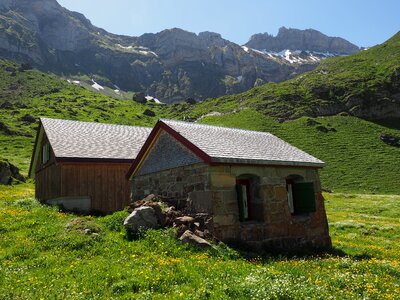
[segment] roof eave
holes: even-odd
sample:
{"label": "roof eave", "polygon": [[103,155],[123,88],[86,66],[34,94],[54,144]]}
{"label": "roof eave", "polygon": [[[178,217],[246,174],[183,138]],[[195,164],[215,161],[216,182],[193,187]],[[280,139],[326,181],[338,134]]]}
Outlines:
{"label": "roof eave", "polygon": [[36,164],[37,160],[35,159],[39,154],[36,152],[39,151],[38,144],[40,138],[41,132],[42,127],[44,132],[44,129],[42,125],[41,119],[39,117],[38,126],[38,127],[36,131],[36,134],[34,146],[32,153],[29,170],[28,173],[28,177],[33,178],[36,170]]}
{"label": "roof eave", "polygon": [[57,162],[62,162],[60,163],[67,162],[87,163],[133,163],[134,159],[113,158],[100,158],[70,157],[56,157]]}
{"label": "roof eave", "polygon": [[297,167],[320,168],[325,167],[325,163],[321,161],[322,162],[310,162],[292,161],[270,160],[252,159],[234,158],[218,157],[214,157],[210,160],[212,164],[232,164],[255,165],[261,165],[278,166]]}

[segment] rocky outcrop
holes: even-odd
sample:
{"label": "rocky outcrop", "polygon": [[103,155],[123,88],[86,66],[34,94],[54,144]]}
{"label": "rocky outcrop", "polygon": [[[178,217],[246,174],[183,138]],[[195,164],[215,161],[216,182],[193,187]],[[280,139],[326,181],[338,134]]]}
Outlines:
{"label": "rocky outcrop", "polygon": [[[315,68],[318,64],[318,59],[309,57],[306,52],[301,58],[293,59],[289,56],[272,56],[249,48],[259,49],[258,46],[243,47],[222,38],[220,34],[211,32],[192,33],[178,28],[168,29],[155,34],[151,33],[136,37],[131,37],[112,34],[94,26],[81,14],[67,10],[58,4],[56,0],[5,0],[0,5],[0,26],[9,30],[0,31],[0,55],[21,62],[28,62],[43,70],[65,75],[88,74],[92,76],[100,75],[107,78],[114,84],[124,90],[143,93],[154,97],[165,103],[180,102],[190,98],[198,101],[206,98],[241,92],[266,82],[279,82],[293,77],[298,74]],[[304,37],[305,41],[303,48],[309,46],[317,35],[321,50],[325,49],[328,42],[330,49],[337,49],[339,54],[350,53],[348,42],[337,38],[329,38],[315,31],[306,31],[299,37],[290,30],[281,29],[278,35],[281,44],[287,37],[289,45],[295,44]]]}
{"label": "rocky outcrop", "polygon": [[14,183],[21,182],[25,182],[25,176],[21,175],[18,168],[12,164],[5,160],[0,159],[0,185],[10,185]]}
{"label": "rocky outcrop", "polygon": [[384,133],[381,133],[380,136],[380,140],[386,144],[392,146],[396,147],[400,147],[400,137]]}
{"label": "rocky outcrop", "polygon": [[329,37],[314,29],[309,29],[303,30],[281,27],[276,37],[267,33],[253,35],[246,44],[247,47],[260,50],[279,52],[287,49],[304,51],[323,52],[327,52],[339,55],[349,55],[360,51],[359,47],[342,38],[336,37]]}

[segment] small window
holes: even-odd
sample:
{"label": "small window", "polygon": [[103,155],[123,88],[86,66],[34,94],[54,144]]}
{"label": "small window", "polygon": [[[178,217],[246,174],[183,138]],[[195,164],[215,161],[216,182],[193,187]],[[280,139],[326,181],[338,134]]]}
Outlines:
{"label": "small window", "polygon": [[236,186],[237,197],[239,210],[239,220],[242,222],[249,219],[249,205],[250,200],[251,200],[249,196],[250,192],[249,187],[250,189],[250,183],[246,180],[238,180]]}
{"label": "small window", "polygon": [[48,162],[50,158],[50,147],[48,143],[47,143],[43,145],[42,150],[42,163],[44,164]]}
{"label": "small window", "polygon": [[315,195],[313,182],[295,182],[294,180],[288,179],[287,182],[288,204],[290,213],[295,215],[300,214],[310,213],[316,211]]}
{"label": "small window", "polygon": [[264,220],[264,209],[262,200],[259,195],[259,187],[260,179],[258,176],[250,174],[243,174],[238,176],[236,180],[236,194],[238,203],[239,213],[239,219],[241,222],[246,221],[260,221],[260,222]]}

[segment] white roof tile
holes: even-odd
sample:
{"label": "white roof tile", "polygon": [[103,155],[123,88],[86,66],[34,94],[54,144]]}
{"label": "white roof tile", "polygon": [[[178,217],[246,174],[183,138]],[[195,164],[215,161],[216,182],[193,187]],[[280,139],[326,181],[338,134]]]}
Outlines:
{"label": "white roof tile", "polygon": [[135,159],[140,150],[152,129],[148,127],[127,126],[121,125],[96,123],[45,118],[40,119],[56,157],[61,158],[112,159],[127,159],[131,160]]}
{"label": "white roof tile", "polygon": [[270,133],[230,128],[225,127],[194,123],[161,119],[161,121],[170,127],[192,143],[211,157],[214,162],[238,163],[261,164],[270,164],[300,166],[323,167],[324,162],[291,145]]}

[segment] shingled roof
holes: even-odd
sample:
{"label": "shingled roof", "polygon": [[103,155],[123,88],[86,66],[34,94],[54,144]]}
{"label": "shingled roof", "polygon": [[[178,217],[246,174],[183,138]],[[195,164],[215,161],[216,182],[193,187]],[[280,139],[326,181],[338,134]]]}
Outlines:
{"label": "shingled roof", "polygon": [[41,118],[40,121],[47,136],[56,158],[71,159],[71,158],[86,159],[125,160],[134,160],[151,131],[153,129],[148,127],[129,126],[88,122],[55,119],[45,118]]}
{"label": "shingled roof", "polygon": [[293,146],[270,133],[224,127],[218,126],[161,119],[161,121],[188,140],[209,156],[213,162],[223,162],[274,164],[312,166],[323,167],[325,163],[320,160]]}
{"label": "shingled roof", "polygon": [[153,143],[151,140],[156,138],[157,132],[161,129],[165,130],[206,162],[211,163],[255,164],[266,165],[298,166],[322,168],[325,165],[324,162],[293,146],[270,133],[201,124],[161,119],[156,125],[131,168],[127,175],[130,176],[136,172],[140,166],[140,162],[145,158],[146,154]]}

